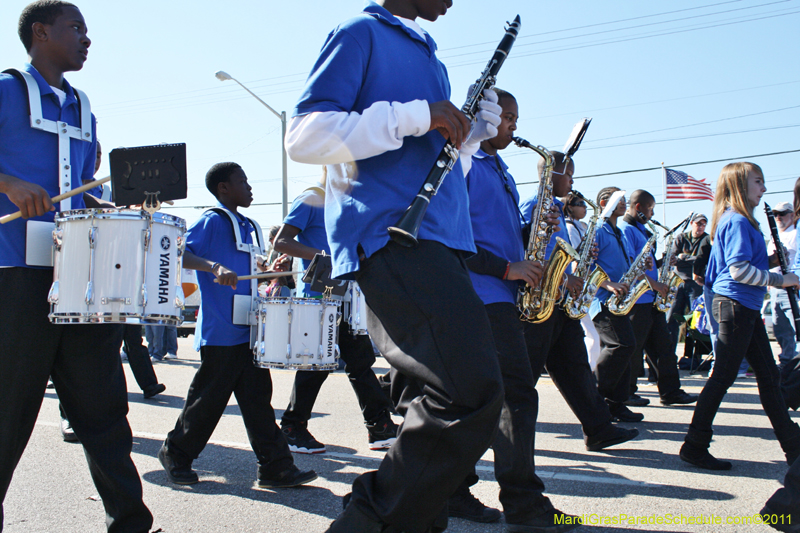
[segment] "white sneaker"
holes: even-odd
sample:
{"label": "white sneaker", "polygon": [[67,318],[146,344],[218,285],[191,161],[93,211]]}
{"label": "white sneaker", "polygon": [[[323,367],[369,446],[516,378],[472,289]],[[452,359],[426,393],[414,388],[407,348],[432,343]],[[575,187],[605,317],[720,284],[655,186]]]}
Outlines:
{"label": "white sneaker", "polygon": [[168,353],[163,356],[163,360],[172,360],[177,359],[177,355],[175,354]]}
{"label": "white sneaker", "polygon": [[123,351],[120,352],[120,357],[121,361],[125,361],[129,359],[128,358],[127,354]]}

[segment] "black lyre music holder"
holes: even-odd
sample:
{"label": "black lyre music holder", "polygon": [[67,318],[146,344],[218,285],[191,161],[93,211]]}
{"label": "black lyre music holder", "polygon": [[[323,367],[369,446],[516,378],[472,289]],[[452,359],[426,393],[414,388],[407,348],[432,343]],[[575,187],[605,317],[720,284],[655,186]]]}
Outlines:
{"label": "black lyre music holder", "polygon": [[183,199],[187,197],[187,178],[186,143],[181,143],[114,149],[109,153],[112,189],[112,200],[116,206],[143,205],[156,206],[165,201]]}

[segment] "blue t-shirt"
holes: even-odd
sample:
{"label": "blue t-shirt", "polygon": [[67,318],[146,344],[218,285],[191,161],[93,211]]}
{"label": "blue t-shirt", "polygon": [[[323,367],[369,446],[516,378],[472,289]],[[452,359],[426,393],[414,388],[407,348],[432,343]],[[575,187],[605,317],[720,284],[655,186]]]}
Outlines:
{"label": "blue t-shirt", "polygon": [[[519,196],[514,179],[507,171],[507,166],[499,156],[490,156],[480,149],[473,157],[472,167],[466,178],[470,201],[470,213],[475,244],[508,261],[517,262],[524,259],[524,251],[518,206]],[[515,303],[519,283],[469,271],[476,292],[486,305],[499,302]]]}
{"label": "blue t-shirt", "polygon": [[[596,240],[598,247],[598,257],[595,263],[602,267],[608,276],[609,281],[618,282],[627,271],[634,256],[628,241],[623,235],[620,229],[616,228],[610,223],[606,223],[596,232]],[[601,304],[605,302],[611,294],[607,289],[598,289],[590,307],[589,313],[592,318],[601,311]]]}
{"label": "blue t-shirt", "polygon": [[[293,226],[301,230],[296,239],[302,244],[321,250],[330,255],[330,249],[325,228],[324,211],[325,194],[322,189],[315,187],[305,191],[295,199],[283,223]],[[301,282],[300,293],[305,297],[312,297],[321,296],[321,293],[310,290],[309,285]],[[312,260],[302,259],[303,269],[307,270]]]}
{"label": "blue t-shirt", "polygon": [[[339,26],[329,34],[292,116],[299,116],[314,112],[362,112],[377,102],[405,102],[422,99],[430,103],[450,99],[450,86],[446,69],[435,55],[436,45],[429,35],[424,39],[404,25],[383,7],[370,3],[361,14]],[[340,278],[359,269],[359,246],[368,258],[389,242],[387,228],[397,223],[415,197],[445,144],[445,139],[434,129],[421,137],[407,136],[399,149],[355,162],[356,171],[345,178],[328,175],[325,214],[327,232],[333,259],[333,275]],[[467,193],[461,165],[457,162],[430,203],[419,232],[418,238],[437,241],[451,248],[474,252]]]}
{"label": "blue t-shirt", "polygon": [[[570,244],[570,239],[563,210],[564,204],[558,198],[554,198],[554,204],[557,206],[559,214],[559,230],[553,233],[546,248],[545,255],[545,260],[548,260],[556,244],[556,237],[562,238],[566,243]],[[538,203],[538,197],[535,195],[525,200],[520,206],[519,209],[523,218],[523,222],[526,226],[530,224],[533,214],[534,209]]]}
{"label": "blue t-shirt", "polygon": [[[60,193],[59,183],[58,138],[57,134],[31,128],[27,91],[24,83],[12,75],[0,73],[0,172],[42,186],[52,198]],[[65,122],[72,126],[80,127],[80,111],[74,90],[65,80],[62,88],[66,93],[65,104],[61,106],[58,97],[44,79],[32,65],[26,64],[24,69],[34,77],[40,90],[43,119]],[[26,220],[20,218],[0,226],[0,266],[25,267]],[[92,114],[92,142],[70,139],[70,161],[72,169],[72,189],[80,187],[83,180],[93,179],[96,151],[95,118]],[[0,217],[20,210],[4,194],[0,194]],[[85,208],[82,194],[72,197],[72,210]],[[28,220],[54,221],[54,211]]]}
{"label": "blue t-shirt", "polygon": [[[639,254],[644,247],[648,239],[644,232],[647,231],[644,225],[637,221],[631,224],[624,220],[620,220],[619,224],[619,228],[628,242],[631,251],[634,258]],[[656,247],[654,246],[650,254],[653,260],[653,268],[646,271],[646,273],[652,280],[658,280],[659,274],[656,265]],[[653,303],[655,297],[654,291],[648,290],[637,300],[637,304]]]}
{"label": "blue t-shirt", "polygon": [[[196,329],[195,347],[206,346],[232,346],[250,342],[250,327],[245,325],[233,325],[233,302],[235,294],[251,295],[251,281],[238,281],[236,290],[214,283],[215,275],[209,272],[196,271],[201,300]],[[249,253],[237,250],[230,217],[208,210],[186,232],[186,249],[193,254],[213,262],[217,262],[228,269],[241,274],[249,272],[251,267]],[[239,222],[236,229],[240,234],[243,243],[253,243],[251,232],[255,230],[246,218],[238,214]]]}
{"label": "blue t-shirt", "polygon": [[716,294],[728,297],[753,310],[760,310],[763,303],[767,287],[742,284],[733,280],[730,273],[730,265],[742,261],[747,261],[756,268],[763,270],[769,269],[769,263],[763,234],[753,226],[746,217],[729,209],[722,216],[717,224],[713,238],[713,244],[706,273],[705,283]]}

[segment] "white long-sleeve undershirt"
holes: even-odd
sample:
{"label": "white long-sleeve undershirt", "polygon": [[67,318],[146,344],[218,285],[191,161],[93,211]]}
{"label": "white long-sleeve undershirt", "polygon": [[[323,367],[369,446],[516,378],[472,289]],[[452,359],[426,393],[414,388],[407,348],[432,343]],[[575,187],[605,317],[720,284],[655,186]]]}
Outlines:
{"label": "white long-sleeve undershirt", "polygon": [[739,283],[755,286],[771,286],[780,287],[783,282],[783,275],[772,271],[759,269],[747,261],[740,261],[730,265],[729,269],[732,279]]}

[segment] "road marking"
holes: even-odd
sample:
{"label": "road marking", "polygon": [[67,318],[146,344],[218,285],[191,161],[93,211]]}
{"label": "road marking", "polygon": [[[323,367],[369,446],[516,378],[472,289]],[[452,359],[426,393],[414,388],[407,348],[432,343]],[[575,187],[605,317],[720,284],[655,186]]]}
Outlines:
{"label": "road marking", "polygon": [[[595,476],[548,471],[537,469],[536,473],[540,478],[587,483],[659,488],[664,487],[662,483],[640,481],[618,477]],[[383,456],[371,456],[328,451],[321,454],[313,454],[317,458],[334,458],[348,461],[357,460],[376,463],[382,462]],[[210,440],[208,444],[247,450],[251,450],[250,443],[245,443],[228,441]],[[166,435],[146,432],[134,431],[132,437],[145,438],[160,441],[166,440]],[[493,475],[495,467],[478,465],[475,470]],[[52,427],[60,427],[60,423],[55,423],[43,421],[37,421],[37,425]]]}

